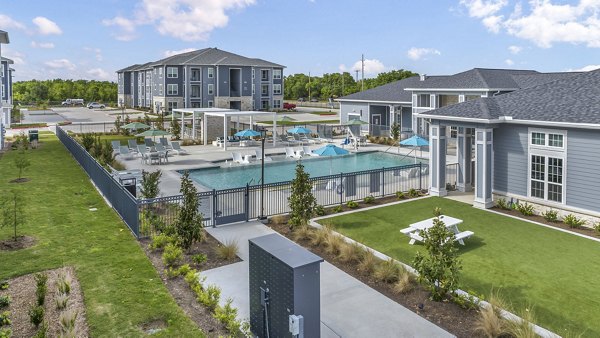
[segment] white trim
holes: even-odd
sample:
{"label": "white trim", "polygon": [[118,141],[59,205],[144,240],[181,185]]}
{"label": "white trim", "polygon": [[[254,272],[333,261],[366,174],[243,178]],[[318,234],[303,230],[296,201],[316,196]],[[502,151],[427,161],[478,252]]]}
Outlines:
{"label": "white trim", "polygon": [[[166,95],[178,95],[178,84],[167,84],[167,90]],[[175,89],[174,91],[172,90],[173,88]]]}
{"label": "white trim", "polygon": [[467,92],[476,91],[480,92],[497,91],[515,91],[523,88],[404,88],[404,90],[409,91],[417,91],[415,92],[424,91],[432,92],[443,91],[450,91]]}
{"label": "white trim", "polygon": [[[282,79],[282,69],[275,69],[274,67],[272,77],[273,80],[278,79],[278,80]],[[275,75],[276,71],[279,72],[279,77],[276,77]]]}
{"label": "white trim", "polygon": [[[274,82],[273,87],[273,95],[282,95],[282,85],[280,84],[275,84]],[[279,88],[279,90],[280,91],[276,92],[276,86],[280,87]]]}
{"label": "white trim", "polygon": [[351,99],[334,99],[334,101],[339,102],[349,102],[372,103],[393,104],[403,104],[411,106],[413,102],[407,101],[389,101],[371,100]]}
{"label": "white trim", "polygon": [[[178,72],[178,67],[176,66],[167,66],[167,78],[177,78],[179,77]],[[173,73],[169,73],[169,70],[173,70],[174,69],[175,71],[173,75]]]}
{"label": "white trim", "polygon": [[[545,127],[553,127],[585,129],[600,129],[600,124],[590,123],[559,122],[555,121],[520,120],[492,119],[462,117],[451,116],[434,115],[423,113],[414,113],[419,115],[419,118],[429,118],[439,120],[477,123],[490,124],[506,124],[529,125]],[[416,109],[420,107],[412,107]]]}
{"label": "white trim", "polygon": [[494,190],[493,191],[494,194],[508,197],[545,206],[558,209],[562,211],[568,211],[583,214],[592,217],[600,217],[600,213],[592,210],[584,209],[576,207],[563,203],[559,203],[551,201],[532,198],[518,194]]}
{"label": "white trim", "polygon": [[207,78],[211,79],[215,77],[214,76],[215,71],[214,67],[207,67]]}
{"label": "white trim", "polygon": [[[561,206],[566,205],[567,197],[567,130],[531,128],[528,128],[527,179],[527,197],[536,203],[543,203],[547,202]],[[544,163],[544,178],[543,182],[544,186],[544,198],[533,197],[531,194],[531,156],[541,156],[545,158]],[[553,183],[548,181],[549,169],[549,158],[556,158],[562,160],[562,184]],[[560,185],[562,188],[562,198],[561,202],[553,201],[548,199],[548,185],[550,184]],[[563,148],[548,146],[548,134],[557,134],[563,136]],[[544,133],[545,145],[536,145],[532,144],[532,133]],[[539,180],[533,180],[537,182],[542,182]]]}
{"label": "white trim", "polygon": [[207,85],[207,95],[214,95],[214,83],[213,85],[212,83]]}

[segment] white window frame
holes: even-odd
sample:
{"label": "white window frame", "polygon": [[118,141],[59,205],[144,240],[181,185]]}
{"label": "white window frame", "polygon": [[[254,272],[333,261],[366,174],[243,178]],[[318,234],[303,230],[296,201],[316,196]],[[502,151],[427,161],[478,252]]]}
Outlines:
{"label": "white window frame", "polygon": [[[178,68],[176,67],[167,67],[167,78],[178,78]],[[174,70],[174,72],[171,71]]]}
{"label": "white window frame", "polygon": [[207,90],[207,94],[210,95],[214,95],[214,85],[212,84],[208,84]]}
{"label": "white window frame", "polygon": [[[267,84],[261,84],[261,96],[264,97],[268,97],[269,95],[269,88],[268,90],[269,85]],[[266,90],[263,90],[264,87],[266,87]]]}
{"label": "white window frame", "polygon": [[[176,84],[167,84],[167,95],[178,95],[178,85]],[[174,91],[173,89],[174,87]]]}
{"label": "white window frame", "polygon": [[164,68],[160,67],[158,68],[159,72],[158,72],[161,77],[163,74],[163,69]]}
{"label": "white window frame", "polygon": [[163,85],[162,83],[160,84],[159,85],[159,90],[158,88],[159,94],[159,96],[162,96],[163,94],[163,88],[164,90]]}
{"label": "white window frame", "polygon": [[273,95],[281,95],[281,89],[282,85],[280,84],[273,84]]}
{"label": "white window frame", "polygon": [[[527,174],[527,196],[534,200],[539,200],[549,204],[566,205],[567,177],[567,131],[554,129],[528,128],[528,135]],[[531,179],[532,161],[532,156],[540,156],[545,158],[544,163],[544,197],[542,198],[532,196],[531,189],[532,177]],[[549,170],[550,158],[562,159],[562,183],[549,182]],[[549,184],[562,186],[562,200],[559,202],[548,199],[548,186]],[[562,147],[548,146],[549,134],[562,135],[563,141]],[[545,134],[544,141],[544,145],[540,145],[532,144],[533,133],[541,133]],[[542,180],[532,180],[540,182]]]}
{"label": "white window frame", "polygon": [[255,68],[252,68],[252,80],[256,79],[255,78]]}
{"label": "white window frame", "polygon": [[178,107],[178,102],[176,101],[168,101],[167,104],[167,111],[172,112],[173,109],[177,109]]}
{"label": "white window frame", "polygon": [[[261,81],[269,81],[269,76],[268,74],[269,70],[267,69],[261,69]],[[266,75],[266,77],[263,77],[263,72],[267,72]]]}
{"label": "white window frame", "polygon": [[282,77],[282,70],[280,69],[273,69],[273,79],[281,79]]}
{"label": "white window frame", "polygon": [[214,78],[214,69],[213,67],[209,67],[208,69],[207,67],[207,77],[210,78]]}
{"label": "white window frame", "polygon": [[273,107],[271,108],[276,109],[281,109],[282,105],[281,100],[279,99],[274,99],[273,102]]}
{"label": "white window frame", "polygon": [[256,94],[255,93],[255,85],[253,82],[252,87],[252,95]]}
{"label": "white window frame", "polygon": [[214,106],[214,104],[212,100],[208,100],[208,108],[213,108]]}

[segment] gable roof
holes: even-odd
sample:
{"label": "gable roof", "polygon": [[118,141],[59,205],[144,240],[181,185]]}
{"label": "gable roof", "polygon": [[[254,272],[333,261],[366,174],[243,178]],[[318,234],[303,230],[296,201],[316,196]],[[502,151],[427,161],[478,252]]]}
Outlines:
{"label": "gable roof", "polygon": [[139,64],[136,64],[129,66],[116,71],[118,73],[123,72],[130,71],[140,66]]}
{"label": "gable roof", "polygon": [[2,43],[6,44],[10,43],[10,41],[8,33],[6,31],[0,30],[0,43]]}
{"label": "gable roof", "polygon": [[484,98],[452,105],[426,112],[424,116],[429,117],[497,120],[504,116],[510,116],[514,120],[556,122],[586,124],[600,124],[600,70],[564,76],[560,79],[517,91],[489,98]]}
{"label": "gable roof", "polygon": [[373,101],[396,102],[405,102],[409,103],[412,102],[412,93],[404,89],[419,81],[419,76],[414,76],[373,88],[345,96],[337,99],[339,101]]}
{"label": "gable roof", "polygon": [[406,89],[411,90],[440,89],[469,89],[514,90],[520,88],[512,75],[527,75],[540,74],[536,71],[532,70],[498,69],[474,68],[474,69],[448,76],[437,76],[427,77],[422,81],[420,81],[413,86]]}
{"label": "gable roof", "polygon": [[0,61],[5,62],[8,64],[14,64],[14,61],[11,59],[9,59],[5,57],[1,57],[0,60]]}

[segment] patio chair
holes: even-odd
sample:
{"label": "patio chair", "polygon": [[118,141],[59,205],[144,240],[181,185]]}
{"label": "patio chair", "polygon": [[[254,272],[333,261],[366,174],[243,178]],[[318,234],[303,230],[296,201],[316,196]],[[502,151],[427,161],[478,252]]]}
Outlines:
{"label": "patio chair", "polygon": [[286,158],[301,158],[301,155],[294,151],[294,149],[290,147],[286,147],[285,150],[286,154]]}
{"label": "patio chair", "polygon": [[169,144],[167,139],[163,137],[164,138],[160,138],[159,141],[162,146],[164,146],[165,149],[170,150],[172,149],[172,146]]}
{"label": "patio chair", "polygon": [[120,141],[116,140],[112,141],[111,140],[111,144],[113,152],[118,152],[120,150],[121,144],[120,146]]}
{"label": "patio chair", "polygon": [[137,153],[137,143],[135,139],[129,139],[128,141],[128,145],[130,152]]}
{"label": "patio chair", "polygon": [[154,147],[154,142],[149,138],[145,138],[144,140],[144,144],[148,147]]}
{"label": "patio chair", "polygon": [[307,140],[305,135],[304,138],[299,134],[293,134],[292,136],[294,141],[298,144],[303,145],[307,144],[308,145],[309,143],[308,138]]}
{"label": "patio chair", "polygon": [[284,144],[289,146],[290,144],[291,146],[291,143],[287,136],[288,135],[284,135],[282,134],[280,135],[279,136],[279,141]]}
{"label": "patio chair", "polygon": [[312,150],[307,146],[305,146],[301,147],[303,148],[303,152],[305,156],[314,156],[318,157],[319,155],[312,152]]}
{"label": "patio chair", "polygon": [[120,146],[119,151],[119,155],[124,159],[131,159],[133,158],[133,154],[130,152],[128,147],[126,146]]}
{"label": "patio chair", "polygon": [[232,158],[234,163],[243,164],[249,164],[250,162],[247,154],[243,159],[241,153],[233,152],[232,154]]}
{"label": "patio chair", "polygon": [[333,143],[333,139],[324,138],[322,137],[318,134],[317,134],[316,138],[313,138],[319,140],[318,144],[319,143]]}
{"label": "patio chair", "polygon": [[172,149],[172,151],[176,152],[178,155],[187,154],[188,154],[187,150],[181,148],[180,144],[178,141],[174,141],[171,143]]}
{"label": "patio chair", "polygon": [[168,150],[161,144],[157,143],[155,147],[156,150],[162,158],[164,158],[167,163],[168,161]]}
{"label": "patio chair", "polygon": [[[262,149],[255,149],[255,155],[257,160],[262,160],[263,152],[262,154]],[[272,158],[268,156],[264,155],[266,156],[264,158],[265,162],[272,161]]]}
{"label": "patio chair", "polygon": [[142,163],[146,163],[149,158],[149,151],[147,146],[145,145],[138,145],[138,152],[140,155],[140,156]]}

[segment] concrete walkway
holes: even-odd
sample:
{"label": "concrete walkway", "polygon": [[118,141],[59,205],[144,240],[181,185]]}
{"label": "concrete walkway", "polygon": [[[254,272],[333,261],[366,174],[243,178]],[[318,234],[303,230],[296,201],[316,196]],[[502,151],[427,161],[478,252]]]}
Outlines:
{"label": "concrete walkway", "polygon": [[[453,337],[449,333],[383,295],[329,263],[325,261],[321,266],[321,334],[322,338],[337,337]],[[222,302],[229,297],[233,298],[233,305],[238,308],[239,318],[246,320],[249,316],[248,261],[248,239],[275,232],[259,222],[247,222],[206,229],[209,233],[222,242],[236,240],[239,246],[241,262],[202,272],[202,275],[207,277],[207,283],[220,285],[222,291]]]}

